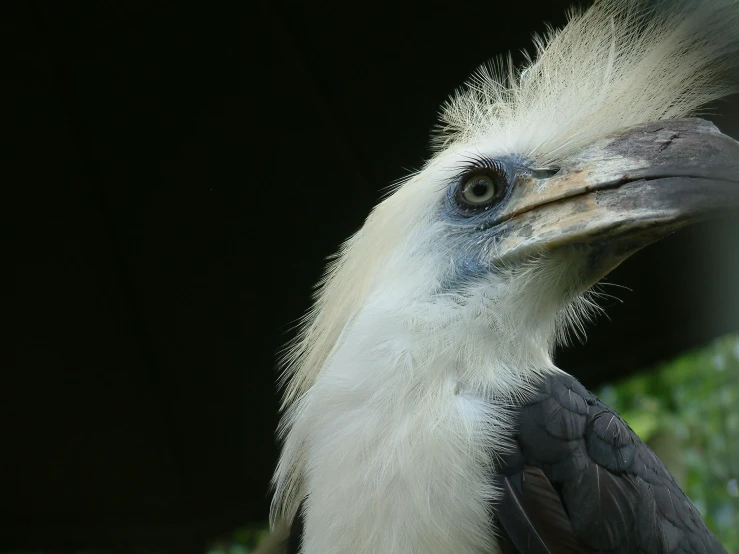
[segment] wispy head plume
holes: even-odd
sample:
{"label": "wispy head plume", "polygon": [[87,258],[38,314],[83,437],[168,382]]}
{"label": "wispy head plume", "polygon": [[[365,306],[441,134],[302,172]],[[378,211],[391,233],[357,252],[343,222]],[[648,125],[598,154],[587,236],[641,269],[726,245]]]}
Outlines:
{"label": "wispy head plume", "polygon": [[525,155],[544,164],[553,163],[585,144],[617,130],[641,123],[693,115],[705,104],[737,91],[736,54],[739,49],[739,2],[732,0],[663,1],[654,3],[632,0],[597,1],[587,12],[572,11],[566,27],[558,31],[550,29],[543,37],[535,37],[536,55],[520,70],[501,60],[482,67],[471,79],[443,108],[440,125],[433,141],[438,150],[464,144],[483,142],[493,137],[508,151]]}

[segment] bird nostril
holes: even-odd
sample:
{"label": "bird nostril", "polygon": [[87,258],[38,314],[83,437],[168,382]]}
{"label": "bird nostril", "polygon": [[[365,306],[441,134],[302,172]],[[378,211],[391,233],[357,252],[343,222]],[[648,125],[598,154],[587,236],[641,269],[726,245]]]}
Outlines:
{"label": "bird nostril", "polygon": [[532,176],[537,179],[547,179],[552,177],[561,171],[561,167],[551,167],[549,168],[536,168],[530,170]]}

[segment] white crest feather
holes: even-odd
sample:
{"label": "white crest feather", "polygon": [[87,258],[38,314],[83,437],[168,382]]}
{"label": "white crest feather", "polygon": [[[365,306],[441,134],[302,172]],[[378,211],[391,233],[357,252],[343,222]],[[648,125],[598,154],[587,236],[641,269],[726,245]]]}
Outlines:
{"label": "white crest feather", "polygon": [[510,150],[547,164],[604,135],[640,123],[688,116],[709,102],[735,91],[736,83],[731,83],[726,74],[736,67],[734,57],[739,37],[739,9],[736,2],[727,0],[663,3],[650,10],[644,1],[600,1],[583,14],[573,14],[566,28],[535,39],[537,57],[519,72],[501,62],[480,68],[465,89],[461,91],[444,107],[439,132],[433,141],[438,150],[460,143],[473,143],[493,135]]}

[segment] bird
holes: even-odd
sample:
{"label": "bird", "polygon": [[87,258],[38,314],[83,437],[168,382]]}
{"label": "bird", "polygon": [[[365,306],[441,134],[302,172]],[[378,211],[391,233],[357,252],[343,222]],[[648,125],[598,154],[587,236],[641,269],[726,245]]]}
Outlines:
{"label": "bird", "polygon": [[429,161],[394,187],[330,261],[312,307],[285,351],[279,383],[285,392],[278,434],[282,445],[273,480],[271,522],[288,536],[283,547],[291,554],[456,554],[717,553],[726,552],[662,462],[614,410],[554,363],[555,346],[580,332],[598,310],[592,287],[633,253],[689,224],[739,210],[739,143],[696,114],[708,103],[736,92],[736,55],[739,48],[739,3],[734,0],[661,1],[609,0],[569,13],[567,25],[534,39],[536,52],[517,68],[508,58],[486,64],[442,106]]}

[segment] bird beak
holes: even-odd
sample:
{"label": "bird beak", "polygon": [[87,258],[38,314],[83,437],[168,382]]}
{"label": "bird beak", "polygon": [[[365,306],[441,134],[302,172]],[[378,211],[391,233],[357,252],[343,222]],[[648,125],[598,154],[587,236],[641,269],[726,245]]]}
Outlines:
{"label": "bird beak", "polygon": [[667,235],[685,225],[739,209],[739,143],[723,134],[710,122],[699,119],[683,119],[639,125],[600,141],[563,162],[558,173],[548,178],[525,177],[519,180],[503,212],[499,214],[498,254],[503,259],[559,248],[566,245],[587,244],[610,253],[608,267],[599,268],[600,277],[638,249]]}

